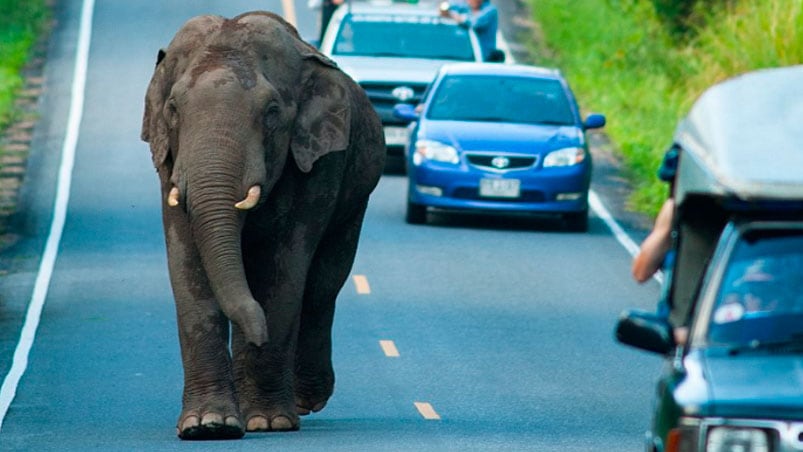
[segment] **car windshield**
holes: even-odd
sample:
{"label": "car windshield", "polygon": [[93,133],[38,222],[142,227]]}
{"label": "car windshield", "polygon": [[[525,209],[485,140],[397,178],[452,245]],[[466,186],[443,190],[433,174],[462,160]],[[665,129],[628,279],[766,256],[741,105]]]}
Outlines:
{"label": "car windshield", "polygon": [[802,350],[803,344],[803,231],[773,231],[749,234],[737,244],[727,267],[710,320],[709,341],[716,344],[743,346],[756,349],[765,346],[795,347]]}
{"label": "car windshield", "polygon": [[444,78],[433,95],[426,115],[428,119],[441,120],[457,120],[535,124],[574,125],[575,121],[570,102],[562,84],[557,80],[531,77],[490,75],[451,75]]}
{"label": "car windshield", "polygon": [[401,16],[370,14],[354,14],[346,17],[338,32],[333,51],[334,55],[397,57],[453,60],[460,61],[474,61],[474,53],[470,36],[467,29],[433,16]]}

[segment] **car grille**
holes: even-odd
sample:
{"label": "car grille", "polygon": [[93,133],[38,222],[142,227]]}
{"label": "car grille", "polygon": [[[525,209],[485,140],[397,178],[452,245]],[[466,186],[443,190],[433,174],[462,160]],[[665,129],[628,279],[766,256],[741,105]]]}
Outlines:
{"label": "car grille", "polygon": [[499,171],[518,169],[522,169],[532,167],[537,163],[537,156],[515,156],[492,154],[467,154],[466,157],[470,164],[481,168]]}
{"label": "car grille", "polygon": [[452,194],[453,198],[468,200],[495,200],[493,199],[503,200],[506,202],[535,203],[544,202],[546,198],[544,192],[536,190],[523,190],[519,198],[498,198],[480,197],[478,188],[466,187],[458,187]]}
{"label": "car grille", "polygon": [[[394,105],[402,102],[414,105],[420,103],[427,88],[428,84],[398,82],[398,83],[365,83],[359,83],[368,96],[372,104],[382,120],[386,124],[405,124],[405,121],[393,117],[392,110]],[[392,94],[393,90],[400,87],[407,87],[412,88],[414,95],[410,98],[403,101],[397,98]]]}

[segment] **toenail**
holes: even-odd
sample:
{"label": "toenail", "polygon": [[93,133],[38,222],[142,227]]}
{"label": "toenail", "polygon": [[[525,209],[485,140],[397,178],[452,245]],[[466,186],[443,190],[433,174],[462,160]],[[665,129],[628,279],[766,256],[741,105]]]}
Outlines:
{"label": "toenail", "polygon": [[267,419],[263,416],[256,415],[252,417],[248,420],[247,427],[247,431],[263,431],[268,430],[269,427]]}

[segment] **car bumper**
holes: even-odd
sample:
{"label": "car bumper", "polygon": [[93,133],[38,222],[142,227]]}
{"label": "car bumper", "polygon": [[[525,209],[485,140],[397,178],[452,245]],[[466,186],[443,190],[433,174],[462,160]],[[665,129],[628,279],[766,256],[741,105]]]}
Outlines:
{"label": "car bumper", "polygon": [[[446,210],[476,210],[544,214],[559,214],[588,211],[588,193],[590,181],[590,167],[586,165],[559,168],[533,169],[494,173],[463,167],[433,163],[413,167],[410,163],[409,186],[409,199],[412,203]],[[480,180],[485,178],[498,179],[515,179],[519,181],[519,195],[514,198],[480,196]]]}

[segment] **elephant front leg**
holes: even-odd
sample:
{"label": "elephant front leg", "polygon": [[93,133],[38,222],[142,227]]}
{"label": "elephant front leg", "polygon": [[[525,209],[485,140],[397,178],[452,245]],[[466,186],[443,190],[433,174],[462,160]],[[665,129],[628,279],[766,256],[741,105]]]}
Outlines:
{"label": "elephant front leg", "polygon": [[230,439],[242,437],[245,432],[236,397],[230,356],[228,350],[229,323],[220,310],[213,296],[196,251],[184,234],[189,233],[185,222],[171,211],[166,218],[165,227],[167,236],[168,260],[176,308],[179,336],[184,373],[183,406],[177,425],[178,436],[182,439],[194,440],[201,439]]}
{"label": "elephant front leg", "polygon": [[[234,325],[232,340],[235,380],[239,395],[240,406],[246,423],[246,431],[290,431],[299,429],[300,421],[295,409],[294,388],[294,360],[304,276],[306,272],[306,265],[301,263],[305,257],[290,253],[282,252],[280,244],[288,242],[284,240],[270,241],[245,241],[243,248],[249,285],[254,295],[263,305],[267,321],[269,338],[267,343],[258,347],[253,344],[247,344],[240,329]],[[278,266],[273,262],[281,262]]]}
{"label": "elephant front leg", "polygon": [[235,378],[239,395],[239,401],[246,424],[246,432],[291,431],[300,429],[300,422],[294,407],[292,386],[294,381],[291,370],[292,357],[287,352],[292,349],[272,335],[267,344],[259,347],[252,344],[245,344],[240,328],[234,327],[233,341],[235,360]]}

